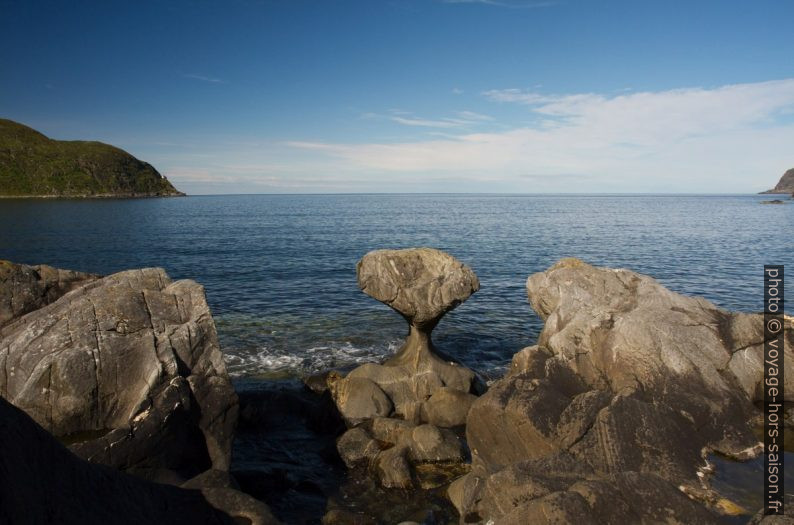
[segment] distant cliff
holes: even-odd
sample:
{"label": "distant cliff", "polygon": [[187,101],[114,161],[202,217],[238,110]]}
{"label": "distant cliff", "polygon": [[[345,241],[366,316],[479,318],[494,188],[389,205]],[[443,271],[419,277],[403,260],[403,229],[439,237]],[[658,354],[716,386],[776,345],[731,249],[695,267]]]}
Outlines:
{"label": "distant cliff", "polygon": [[772,189],[771,189],[761,193],[766,194],[794,194],[794,167],[785,172],[781,178],[776,186]]}
{"label": "distant cliff", "polygon": [[135,197],[184,195],[150,165],[137,159],[119,148],[98,142],[88,141],[64,141],[52,140],[31,128],[10,120],[0,119],[0,196],[39,197]]}

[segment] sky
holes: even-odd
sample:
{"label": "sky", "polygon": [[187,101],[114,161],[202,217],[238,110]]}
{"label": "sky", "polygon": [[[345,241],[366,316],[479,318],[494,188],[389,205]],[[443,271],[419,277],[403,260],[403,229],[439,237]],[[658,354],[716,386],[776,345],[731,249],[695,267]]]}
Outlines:
{"label": "sky", "polygon": [[609,1],[575,0],[258,0],[80,1],[0,0],[0,117],[24,123],[56,140],[98,140],[116,145],[153,165],[180,189],[191,194],[254,193],[439,192],[576,193],[752,193],[771,188],[786,169],[794,167],[794,3],[790,0]]}

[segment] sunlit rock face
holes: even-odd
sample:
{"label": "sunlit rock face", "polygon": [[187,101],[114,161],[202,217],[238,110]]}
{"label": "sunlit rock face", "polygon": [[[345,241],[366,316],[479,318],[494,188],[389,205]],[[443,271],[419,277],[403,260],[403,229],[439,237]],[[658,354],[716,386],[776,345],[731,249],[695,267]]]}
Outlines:
{"label": "sunlit rock face", "polygon": [[[703,486],[699,471],[711,451],[743,460],[759,452],[757,436],[752,431],[763,372],[763,315],[728,312],[703,299],[676,294],[649,277],[624,269],[596,268],[577,259],[564,259],[545,271],[529,276],[527,288],[530,304],[545,323],[537,344],[515,354],[508,374],[474,402],[467,416],[466,435],[473,459],[473,471],[456,482],[448,493],[465,519],[512,523],[565,521],[590,517],[599,522],[653,522],[668,510],[670,523],[709,523],[718,520],[714,508],[694,503],[686,494],[714,506],[720,499]],[[787,348],[792,342],[791,320],[786,320]],[[786,362],[794,362],[789,349]]]}

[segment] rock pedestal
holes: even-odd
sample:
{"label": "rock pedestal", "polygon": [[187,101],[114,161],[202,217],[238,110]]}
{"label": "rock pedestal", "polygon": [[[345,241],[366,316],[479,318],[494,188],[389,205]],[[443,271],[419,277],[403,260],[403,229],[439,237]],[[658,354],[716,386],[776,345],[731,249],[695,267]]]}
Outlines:
{"label": "rock pedestal", "polygon": [[[380,250],[366,254],[357,265],[358,282],[362,291],[392,308],[405,318],[409,325],[408,337],[396,355],[381,364],[366,364],[354,370],[339,382],[329,384],[342,414],[353,425],[368,417],[356,408],[361,406],[359,399],[352,399],[346,392],[361,392],[362,388],[349,388],[345,382],[368,380],[366,396],[374,400],[382,398],[381,392],[391,401],[394,414],[417,423],[426,420],[421,406],[439,389],[447,388],[469,393],[473,388],[475,377],[473,372],[440,356],[433,347],[431,333],[442,317],[479,289],[479,282],[473,271],[450,255],[431,248]],[[389,415],[372,409],[369,417]],[[451,423],[463,424],[462,420]]]}
{"label": "rock pedestal", "polygon": [[370,363],[360,366],[344,377],[331,373],[327,379],[329,389],[341,414],[351,429],[337,442],[340,454],[350,468],[361,461],[369,462],[384,486],[407,488],[413,486],[411,466],[418,463],[459,462],[464,457],[463,448],[456,434],[447,428],[461,427],[475,398],[476,378],[472,371],[441,356],[433,346],[431,332],[443,316],[479,289],[479,282],[473,271],[450,255],[431,248],[380,250],[366,254],[357,265],[358,282],[362,291],[391,307],[405,318],[409,326],[407,339],[395,355],[381,364]]}

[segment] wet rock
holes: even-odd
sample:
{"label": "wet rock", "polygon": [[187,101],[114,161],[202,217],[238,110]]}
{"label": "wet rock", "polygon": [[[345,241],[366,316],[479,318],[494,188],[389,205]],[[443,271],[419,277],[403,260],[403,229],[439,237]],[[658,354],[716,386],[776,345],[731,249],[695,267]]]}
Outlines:
{"label": "wet rock", "polygon": [[0,521],[11,523],[28,523],[32,524],[59,523],[69,525],[162,523],[185,524],[233,524],[242,517],[261,525],[277,523],[265,506],[257,502],[258,513],[253,513],[250,508],[239,505],[236,499],[249,501],[251,497],[227,488],[222,502],[199,491],[152,483],[101,465],[92,464],[74,455],[22,411],[0,397],[0,485]]}
{"label": "wet rock", "polygon": [[171,469],[186,479],[208,468],[228,470],[238,402],[225,369],[214,324],[201,286],[192,281],[171,281],[162,269],[151,268],[123,272],[85,283],[56,300],[4,326],[0,338],[0,394],[26,412],[51,433],[65,441],[82,457],[117,468],[146,470]]}
{"label": "wet rock", "polygon": [[250,525],[274,525],[279,523],[266,504],[242,492],[231,488],[217,487],[201,488],[201,493],[208,503],[214,507],[233,517],[236,523],[250,523]]}
{"label": "wet rock", "polygon": [[407,458],[408,448],[404,446],[395,446],[384,451],[379,454],[376,460],[376,467],[378,476],[382,485],[387,488],[398,488],[407,489],[412,487],[413,485],[410,467]]}
{"label": "wet rock", "polygon": [[332,371],[328,371],[309,375],[303,379],[304,385],[310,390],[316,394],[322,394],[328,391],[328,378],[337,373]]}
{"label": "wet rock", "polygon": [[235,518],[237,522],[246,520],[253,525],[264,525],[278,523],[277,519],[273,516],[269,507],[264,503],[240,491],[240,487],[229,472],[214,469],[210,469],[185,482],[180,486],[185,489],[200,490],[205,499],[214,507]]}
{"label": "wet rock", "polygon": [[53,302],[70,291],[86,283],[101,277],[93,274],[58,269],[45,265],[38,265],[32,266],[0,260],[0,328],[19,317]]}
{"label": "wet rock", "polygon": [[377,442],[367,431],[360,427],[355,427],[344,433],[337,441],[337,449],[341,458],[348,468],[352,468],[357,464],[365,460],[368,460],[378,455],[381,449]]}
{"label": "wet rock", "polygon": [[349,377],[329,381],[329,387],[340,413],[349,425],[355,425],[366,419],[382,416],[388,416],[393,410],[392,401],[376,383],[364,377]]}
{"label": "wet rock", "polygon": [[323,516],[322,523],[324,525],[377,525],[376,521],[370,517],[362,514],[358,514],[344,509],[331,509]]}
{"label": "wet rock", "polygon": [[231,488],[239,490],[239,486],[234,478],[229,472],[215,469],[209,469],[181,484],[182,488],[192,489],[219,488]]}

